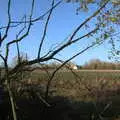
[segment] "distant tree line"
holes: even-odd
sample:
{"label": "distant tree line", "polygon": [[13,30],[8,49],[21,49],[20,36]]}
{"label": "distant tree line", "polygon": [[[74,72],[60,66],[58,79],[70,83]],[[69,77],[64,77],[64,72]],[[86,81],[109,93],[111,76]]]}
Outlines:
{"label": "distant tree line", "polygon": [[[71,62],[69,62],[60,69],[62,70],[66,70],[72,68],[70,69],[74,69],[75,66],[77,69],[96,69],[100,70],[104,69],[108,70],[106,69],[111,70],[120,70],[120,63],[116,62],[110,62],[102,61],[98,59],[93,59],[91,60],[87,62],[86,61],[84,65],[77,65],[76,63],[69,61]],[[57,68],[62,64],[58,62],[53,61],[55,62],[53,62],[46,64],[36,64],[30,67],[33,68],[38,68],[40,70],[46,69],[49,70],[53,70]],[[1,64],[0,66],[0,70],[4,69],[3,65]],[[12,65],[12,66],[16,66],[15,65],[17,61],[15,60]],[[21,58],[21,60],[26,60],[25,58]],[[11,69],[10,67],[9,69]]]}
{"label": "distant tree line", "polygon": [[88,63],[87,61],[84,65],[77,67],[80,69],[107,69],[116,70],[120,70],[120,63],[110,62],[100,61],[102,60],[97,59],[94,59],[90,60]]}

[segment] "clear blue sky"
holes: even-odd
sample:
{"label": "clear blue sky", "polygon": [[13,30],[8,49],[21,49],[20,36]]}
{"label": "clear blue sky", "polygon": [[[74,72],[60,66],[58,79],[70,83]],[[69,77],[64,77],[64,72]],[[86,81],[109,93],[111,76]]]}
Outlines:
{"label": "clear blue sky", "polygon": [[[88,12],[82,12],[84,11],[79,12],[79,15],[76,15],[76,8],[79,4],[61,4],[60,6],[55,9],[52,15],[48,29],[44,45],[42,52],[43,54],[47,52],[50,48],[63,41],[64,41],[67,36],[74,31],[75,27],[76,27],[86,18],[90,16],[92,12],[96,10],[97,6],[90,6],[90,11]],[[42,20],[38,22],[32,26],[32,29],[29,36],[25,38],[21,43],[20,41],[20,51],[24,53],[27,53],[29,58],[31,59],[37,56],[38,46],[42,36],[44,23],[46,21]],[[109,61],[108,56],[108,52],[110,49],[108,44],[107,42],[99,46],[90,49],[73,60],[76,63],[81,65],[90,60],[98,58],[98,59],[106,61]],[[20,19],[25,14],[29,15],[30,3],[31,0],[12,0],[12,7],[11,11],[12,19],[15,20]],[[68,58],[87,45],[93,41],[93,38],[86,38],[68,48],[58,54],[58,57],[64,60]],[[36,2],[34,12],[34,17],[36,17],[42,15],[45,11],[49,9],[51,0],[36,0]],[[6,23],[7,19],[6,12],[7,14],[7,0],[1,0],[0,3],[1,7],[0,8],[1,13],[0,16],[0,26],[1,26]],[[14,39],[16,34],[14,33],[18,31],[18,29],[14,28],[9,32],[8,40],[7,38],[1,49],[4,55],[5,49],[4,44],[8,41]],[[16,57],[16,47],[17,46],[13,45],[11,47],[11,51],[9,57],[10,62],[15,55]],[[85,28],[82,28],[80,32],[76,36],[80,36],[82,35],[86,32]],[[91,21],[88,25],[93,26],[94,21]]]}

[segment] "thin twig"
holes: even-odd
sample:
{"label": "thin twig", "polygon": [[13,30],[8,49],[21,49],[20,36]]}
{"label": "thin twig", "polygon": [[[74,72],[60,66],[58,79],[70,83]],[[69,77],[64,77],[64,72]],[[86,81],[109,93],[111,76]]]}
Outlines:
{"label": "thin twig", "polygon": [[51,83],[56,73],[67,63],[73,59],[86,51],[90,48],[96,45],[96,43],[94,43],[90,45],[81,51],[74,55],[70,58],[68,59],[57,68],[55,69],[57,70],[54,70],[49,80],[48,81],[46,88],[45,97],[46,101],[48,99],[48,95]]}
{"label": "thin twig", "polygon": [[9,50],[9,46],[14,43],[19,42],[29,35],[29,34],[31,27],[32,24],[31,21],[33,14],[34,4],[34,0],[32,0],[32,6],[30,16],[29,20],[30,18],[30,20],[26,33],[24,34],[19,38],[15,40],[13,40],[7,43],[6,48],[6,55],[5,59],[7,60],[8,58]]}
{"label": "thin twig", "polygon": [[10,26],[11,22],[11,15],[10,11],[11,7],[11,0],[9,0],[8,3],[8,8],[7,12],[8,16],[8,23],[6,28],[5,33],[1,39],[0,42],[0,46],[6,37],[7,37]]}
{"label": "thin twig", "polygon": [[[49,13],[48,17],[45,24],[43,35],[39,46],[38,53],[38,60],[40,57],[40,55],[43,43],[44,42],[47,31],[48,26],[50,19],[53,9],[52,9],[51,9]],[[52,8],[53,8],[54,4],[54,0],[52,2]]]}
{"label": "thin twig", "polygon": [[[51,59],[59,52],[70,45],[74,43],[74,41],[77,42],[78,40],[79,39],[79,40],[82,39],[95,32],[96,29],[95,29],[90,32],[84,35],[77,39],[74,40],[71,44],[67,43],[62,46],[58,49],[54,51],[48,56],[43,58],[39,58],[38,60],[38,58],[28,61],[24,62],[26,61],[21,62],[21,63],[16,65],[9,73],[10,74],[12,74],[16,71],[18,71],[16,70],[23,66],[30,65],[41,62],[43,62],[47,61]],[[16,42],[16,41],[15,40],[15,42]]]}
{"label": "thin twig", "polygon": [[[31,21],[26,21],[26,23],[32,22],[32,23],[43,19],[51,10],[51,9],[55,9],[57,6],[61,4],[63,0],[60,0],[60,1],[56,3],[53,7],[48,10],[42,15],[34,19],[31,19]],[[24,21],[11,21],[11,23],[24,23]]]}

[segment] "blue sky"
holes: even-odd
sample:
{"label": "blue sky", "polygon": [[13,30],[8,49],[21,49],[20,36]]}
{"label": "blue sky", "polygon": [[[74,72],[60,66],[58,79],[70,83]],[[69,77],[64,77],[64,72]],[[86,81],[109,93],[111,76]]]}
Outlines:
{"label": "blue sky", "polygon": [[[65,40],[66,37],[70,35],[79,24],[83,22],[84,19],[88,17],[96,10],[97,6],[90,6],[90,11],[88,12],[79,11],[79,15],[76,15],[76,9],[78,5],[79,4],[67,4],[63,3],[55,9],[51,17],[46,36],[44,45],[42,49],[42,54],[46,53],[49,49],[53,47],[59,43]],[[42,20],[33,25],[29,36],[25,38],[21,43],[20,41],[20,51],[24,53],[27,53],[29,58],[31,59],[37,56],[38,48],[38,46],[40,42],[42,36],[45,20]],[[110,48],[107,42],[99,46],[90,49],[73,60],[76,63],[80,65],[85,64],[83,63],[87,62],[92,59],[97,59],[95,58],[105,61],[109,61],[108,56],[108,52]],[[28,14],[29,16],[30,5],[31,7],[30,1],[32,0],[12,0],[12,7],[11,11],[12,19],[15,20],[22,18],[24,14]],[[83,48],[95,40],[92,38],[86,38],[64,50],[57,55],[57,57],[64,60],[75,54],[78,51],[83,49]],[[49,9],[51,0],[36,0],[36,2],[34,12],[34,17],[36,17],[42,15],[45,11]],[[1,0],[0,3],[1,7],[0,8],[1,13],[0,14],[0,26],[1,26],[6,23],[7,19],[6,13],[7,11],[7,0]],[[5,43],[13,39],[15,39],[16,34],[15,34],[18,30],[17,28],[13,28],[9,33],[8,37],[5,41],[1,48],[3,55],[5,52],[5,46],[4,48]],[[10,53],[9,58],[10,64],[16,53],[16,45],[12,45],[10,49]],[[82,35],[88,31],[84,29],[86,28],[82,28],[80,32],[78,33],[76,37]],[[94,20],[89,23],[90,26],[94,27]]]}

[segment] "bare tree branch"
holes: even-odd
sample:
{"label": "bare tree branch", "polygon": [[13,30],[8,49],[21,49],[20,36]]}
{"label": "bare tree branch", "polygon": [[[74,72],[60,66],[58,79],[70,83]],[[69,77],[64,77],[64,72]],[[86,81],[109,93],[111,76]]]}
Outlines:
{"label": "bare tree branch", "polygon": [[17,40],[18,38],[23,31],[25,30],[26,26],[26,15],[24,16],[25,22],[23,28],[17,33],[16,38]]}
{"label": "bare tree branch", "polygon": [[21,62],[21,58],[20,53],[19,46],[18,42],[16,42],[17,50],[18,62],[17,60],[18,64]]}
{"label": "bare tree branch", "polygon": [[[9,72],[8,67],[8,63],[7,63],[9,51],[9,45],[15,42],[12,42],[14,41],[10,42],[6,45],[6,54],[4,63],[5,67],[5,76],[6,84],[8,91],[11,104],[13,117],[14,120],[17,120],[16,109],[15,108],[15,104],[13,98],[12,92],[10,86],[9,74],[7,73]],[[10,11],[11,3],[10,5],[11,1],[12,0],[9,0],[8,3],[8,16],[9,20],[8,25],[6,29],[5,35],[3,37],[1,41],[2,41],[7,37],[8,31],[10,27],[11,18]],[[28,28],[27,32],[18,40],[21,40],[28,35],[31,27],[31,22],[30,22]],[[34,0],[32,0],[32,5],[30,17],[30,20],[31,21],[33,13],[34,4]]]}
{"label": "bare tree branch", "polygon": [[[80,83],[85,86],[83,87],[92,95],[93,95],[92,90],[85,84],[87,83],[84,83],[80,77],[76,72],[71,69],[73,68],[68,67],[70,66],[65,65],[68,69],[68,70],[72,71],[71,72],[75,77],[76,82],[79,84],[79,87],[81,86]],[[58,61],[62,63],[62,64],[66,61],[59,60],[61,59],[54,58],[53,59]],[[78,80],[79,78],[79,82]],[[79,89],[80,89],[81,88],[79,88]]]}
{"label": "bare tree branch", "polygon": [[61,64],[52,74],[49,80],[48,81],[46,88],[45,96],[46,102],[48,98],[48,95],[51,83],[56,73],[67,63],[73,59],[86,51],[90,48],[96,45],[96,43],[94,43],[90,45],[86,47],[86,48],[74,55],[70,58],[65,61],[63,61],[65,62]]}
{"label": "bare tree branch", "polygon": [[[60,51],[66,47],[80,40],[81,39],[83,38],[81,38],[80,38],[73,40],[73,39],[77,33],[80,29],[82,27],[89,21],[94,17],[98,15],[100,11],[104,8],[109,1],[110,0],[108,0],[104,3],[106,4],[104,4],[95,12],[89,17],[81,24],[77,27],[68,41],[68,42],[59,48],[51,54],[51,58],[55,55]],[[86,34],[87,35],[82,37],[84,38],[85,37],[89,35],[89,34],[96,32],[95,31],[99,29],[99,26],[97,26],[97,28],[92,31],[89,33],[88,34],[88,35]]]}
{"label": "bare tree branch", "polygon": [[10,26],[11,22],[11,15],[10,11],[11,5],[11,0],[9,0],[8,3],[8,12],[7,10],[8,18],[8,22],[5,32],[4,36],[1,38],[0,43],[0,47],[2,43],[2,40],[3,42],[6,37],[7,37]]}
{"label": "bare tree branch", "polygon": [[44,42],[47,31],[49,20],[50,22],[50,18],[53,10],[54,3],[54,0],[52,2],[52,9],[50,11],[47,19],[46,22],[44,29],[43,35],[39,46],[38,53],[38,60],[40,57],[40,55],[43,43]]}
{"label": "bare tree branch", "polygon": [[28,61],[24,62],[26,61],[24,61],[14,67],[9,73],[10,74],[12,74],[16,71],[18,71],[16,70],[23,66],[30,65],[41,62],[43,62],[47,61],[51,59],[59,52],[68,46],[76,42],[81,39],[85,38],[86,36],[90,35],[95,32],[98,28],[95,28],[95,29],[88,33],[82,36],[81,37],[74,40],[68,43],[68,42],[56,50],[51,53],[50,55],[43,58],[43,57],[38,59],[38,58]]}
{"label": "bare tree branch", "polygon": [[72,41],[76,34],[80,29],[82,27],[89,21],[94,17],[98,15],[102,9],[106,6],[109,1],[110,0],[107,0],[100,8],[89,17],[81,24],[76,28],[69,40],[70,41]]}
{"label": "bare tree branch", "polygon": [[89,35],[90,35],[96,31],[97,29],[98,31],[98,27],[96,28],[90,32],[84,35],[79,38],[76,39],[72,41],[70,41],[62,45],[62,46],[55,50],[48,56],[44,58],[35,59],[28,62],[29,63],[23,63],[29,65],[39,62],[42,62],[47,61],[53,58],[54,56],[65,48],[69,46],[74,43],[75,43],[80,40],[88,36]]}
{"label": "bare tree branch", "polygon": [[[17,54],[18,58],[18,62],[17,60],[18,64],[21,62],[21,59],[19,47],[19,43],[17,41],[16,44],[17,48],[17,52],[18,56]],[[24,24],[24,27],[20,30],[16,36],[16,40],[17,40],[20,34],[25,30],[26,26],[26,21]],[[26,20],[26,15],[25,17],[25,22]]]}
{"label": "bare tree branch", "polygon": [[[29,17],[30,20],[26,33],[24,34],[19,38],[8,43],[7,42],[6,49],[6,55],[5,59],[7,60],[8,58],[9,50],[9,46],[14,43],[19,42],[29,35],[29,34],[31,27],[32,24],[31,21],[33,14],[34,4],[34,0],[32,0],[32,5],[31,9],[30,18]],[[24,29],[24,28],[23,27],[23,29]]]}
{"label": "bare tree branch", "polygon": [[[14,25],[12,25],[11,26],[12,22],[9,27],[12,28],[17,27],[22,24],[24,23],[18,23]],[[0,26],[0,30],[5,29],[8,27],[6,26],[2,26],[1,28]],[[21,21],[23,21],[25,16],[27,15],[24,15],[21,19]],[[25,24],[25,21],[24,22]]]}
{"label": "bare tree branch", "polygon": [[5,63],[5,58],[0,54],[0,56]]}
{"label": "bare tree branch", "polygon": [[[60,0],[60,1],[56,3],[53,7],[48,10],[42,15],[34,19],[31,19],[31,21],[32,23],[43,19],[52,9],[54,9],[61,4],[63,0]],[[11,23],[24,23],[24,21],[11,21]],[[29,21],[29,20],[25,22],[27,23],[31,22]]]}

